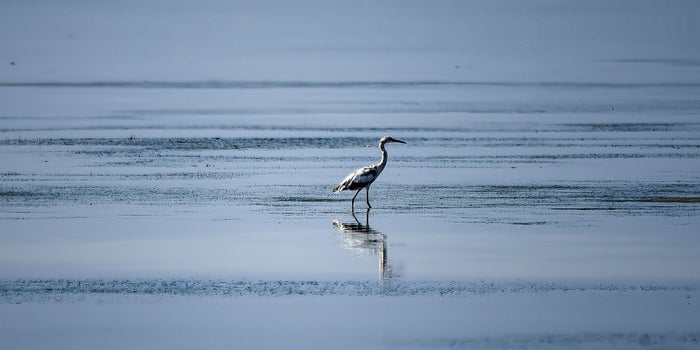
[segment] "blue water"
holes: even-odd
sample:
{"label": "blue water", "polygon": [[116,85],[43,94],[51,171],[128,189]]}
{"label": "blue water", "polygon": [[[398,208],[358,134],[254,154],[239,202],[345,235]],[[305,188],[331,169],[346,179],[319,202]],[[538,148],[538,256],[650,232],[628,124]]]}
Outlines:
{"label": "blue water", "polygon": [[[172,277],[353,279],[466,280],[472,279],[693,280],[699,245],[695,236],[700,200],[700,123],[694,95],[700,87],[684,84],[661,85],[405,83],[247,83],[104,83],[7,84],[1,87],[5,99],[32,99],[33,104],[6,104],[1,131],[2,177],[3,277],[90,278]],[[330,190],[351,170],[380,160],[376,141],[387,133],[408,143],[388,145],[389,165],[370,191],[374,209],[367,214],[361,194],[355,217],[350,212],[351,193],[332,195]]]}
{"label": "blue water", "polygon": [[[574,280],[695,281],[700,247],[696,233],[700,209],[700,49],[696,1],[680,1],[669,7],[655,2],[517,3],[496,1],[481,3],[443,2],[370,3],[310,2],[295,7],[282,2],[211,2],[204,4],[137,3],[6,4],[0,16],[0,39],[4,44],[0,72],[0,278],[221,278],[341,280],[392,279],[419,280]],[[378,139],[387,134],[408,142],[388,146],[389,165],[371,189],[372,212],[365,211],[363,193],[354,216],[350,211],[351,192],[332,195],[330,190],[353,169],[379,161]]]}

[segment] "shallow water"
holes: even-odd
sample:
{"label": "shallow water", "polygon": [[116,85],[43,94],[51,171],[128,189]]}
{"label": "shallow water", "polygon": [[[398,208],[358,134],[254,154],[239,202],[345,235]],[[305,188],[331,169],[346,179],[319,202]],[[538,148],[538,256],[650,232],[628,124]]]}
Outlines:
{"label": "shallow water", "polygon": [[[680,0],[669,4],[652,1],[404,1],[400,3],[369,1],[187,1],[4,2],[0,16],[0,258],[0,337],[8,348],[246,348],[365,349],[469,348],[474,349],[698,348],[700,237],[700,79],[700,1]],[[371,190],[372,211],[367,211],[363,192],[351,214],[350,193],[331,194],[331,189],[353,169],[379,161],[378,139],[387,134],[408,142],[388,145],[389,164]]]}
{"label": "shallow water", "polygon": [[[5,104],[0,119],[2,258],[2,277],[195,277],[334,280],[391,278],[415,280],[532,279],[695,281],[700,247],[696,232],[700,210],[700,129],[697,100],[698,86],[685,84],[393,83],[182,82],[154,83],[6,84],[0,87],[4,100],[34,102]],[[373,210],[365,211],[364,192],[358,198],[355,217],[350,212],[351,192],[333,195],[329,192],[350,170],[380,160],[376,142],[385,133],[408,142],[388,145],[389,165],[370,191]]]}

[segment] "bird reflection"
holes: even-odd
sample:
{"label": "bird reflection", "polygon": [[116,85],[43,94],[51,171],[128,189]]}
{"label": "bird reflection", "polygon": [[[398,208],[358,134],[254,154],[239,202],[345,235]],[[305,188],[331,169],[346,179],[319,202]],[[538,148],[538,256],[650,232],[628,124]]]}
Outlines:
{"label": "bird reflection", "polygon": [[387,279],[395,277],[399,277],[399,272],[387,264],[387,252],[386,235],[370,227],[369,220],[370,209],[368,208],[366,212],[365,223],[364,225],[360,222],[354,212],[351,214],[356,222],[341,222],[337,220],[333,220],[333,225],[339,230],[344,241],[344,246],[346,249],[361,253],[363,255],[379,255],[379,270],[380,278]]}

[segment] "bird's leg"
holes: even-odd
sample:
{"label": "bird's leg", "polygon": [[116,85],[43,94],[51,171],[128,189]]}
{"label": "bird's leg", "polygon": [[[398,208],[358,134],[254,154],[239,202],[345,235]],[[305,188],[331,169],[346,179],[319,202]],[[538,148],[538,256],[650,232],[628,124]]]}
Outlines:
{"label": "bird's leg", "polygon": [[366,189],[366,201],[368,208],[371,208],[371,206],[369,202],[369,186],[368,186],[364,189]]}
{"label": "bird's leg", "polygon": [[354,203],[355,199],[361,190],[360,188],[353,197],[352,200],[351,208],[353,213],[354,213]]}

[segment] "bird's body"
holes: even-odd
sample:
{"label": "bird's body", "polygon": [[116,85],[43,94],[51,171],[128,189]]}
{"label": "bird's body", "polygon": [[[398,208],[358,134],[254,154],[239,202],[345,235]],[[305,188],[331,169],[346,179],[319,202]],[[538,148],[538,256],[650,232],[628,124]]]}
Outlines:
{"label": "bird's body", "polygon": [[352,199],[352,209],[354,212],[354,201],[362,188],[366,189],[367,195],[367,201],[368,208],[372,208],[369,202],[369,187],[377,178],[381,173],[387,164],[388,156],[385,146],[386,143],[393,142],[401,143],[405,144],[405,142],[400,140],[394,139],[388,136],[384,136],[379,143],[379,147],[382,153],[382,158],[379,163],[370,165],[356,170],[350,174],[337,186],[333,189],[333,193],[336,194],[344,190],[356,190],[356,192]]}

